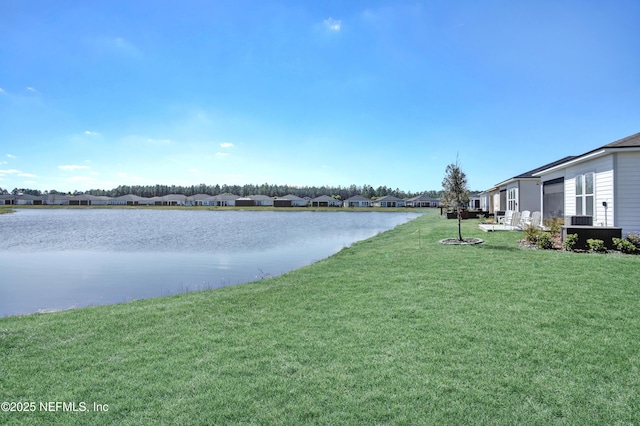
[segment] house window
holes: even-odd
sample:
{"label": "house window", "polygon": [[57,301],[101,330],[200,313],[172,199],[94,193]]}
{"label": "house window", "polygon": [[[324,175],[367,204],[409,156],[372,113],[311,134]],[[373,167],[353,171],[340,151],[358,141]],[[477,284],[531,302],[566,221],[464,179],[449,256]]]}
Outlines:
{"label": "house window", "polygon": [[576,215],[583,215],[594,216],[594,173],[587,173],[585,174],[576,176],[575,180],[576,198]]}
{"label": "house window", "polygon": [[507,190],[507,209],[509,210],[516,211],[517,209],[517,188],[511,188]]}

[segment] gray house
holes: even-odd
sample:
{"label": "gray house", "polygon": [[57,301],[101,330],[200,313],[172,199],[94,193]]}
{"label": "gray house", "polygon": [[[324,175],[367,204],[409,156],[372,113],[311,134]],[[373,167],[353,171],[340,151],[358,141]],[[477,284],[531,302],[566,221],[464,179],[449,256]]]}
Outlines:
{"label": "gray house", "polygon": [[230,194],[221,194],[217,195],[203,199],[202,201],[202,205],[207,206],[223,207],[230,206],[236,206],[236,200],[240,198],[238,195]]}
{"label": "gray house", "polygon": [[544,217],[564,217],[567,223],[572,216],[590,217],[593,225],[609,227],[621,227],[624,235],[634,231],[640,231],[640,132],[610,143],[575,157],[569,157],[533,174],[541,180],[540,198]]}
{"label": "gray house", "polygon": [[407,207],[438,207],[440,204],[440,199],[429,197],[425,195],[421,195],[407,199],[405,203]]}
{"label": "gray house", "polygon": [[368,198],[364,197],[360,195],[356,195],[354,196],[349,198],[345,200],[344,199],[343,206],[346,207],[371,207],[373,204],[372,200]]}
{"label": "gray house", "polygon": [[540,171],[569,160],[576,157],[570,156],[523,173],[501,182],[491,189],[480,194],[480,207],[492,213],[499,210],[503,210],[522,211],[527,210],[532,211],[541,211],[540,190],[540,177],[535,174]]}
{"label": "gray house", "polygon": [[405,207],[406,204],[405,201],[397,197],[388,195],[380,198],[373,201],[373,205],[377,207],[384,207],[388,208],[399,207]]}
{"label": "gray house", "polygon": [[342,201],[338,200],[326,195],[322,195],[311,200],[311,207],[338,207],[342,206]]}

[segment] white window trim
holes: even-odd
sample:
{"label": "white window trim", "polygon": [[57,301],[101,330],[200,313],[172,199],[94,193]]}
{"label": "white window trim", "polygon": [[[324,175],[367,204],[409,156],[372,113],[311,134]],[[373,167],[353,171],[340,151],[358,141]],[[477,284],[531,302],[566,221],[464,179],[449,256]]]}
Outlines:
{"label": "white window trim", "polygon": [[[596,182],[596,177],[594,172],[588,172],[578,175],[576,175],[574,184],[575,186],[575,209],[576,215],[583,215],[588,216],[587,211],[587,197],[590,196],[592,197],[592,213],[591,215],[594,219],[595,224],[596,202],[595,204]],[[587,194],[586,190],[587,188],[586,181],[586,175],[592,175],[592,192]],[[582,193],[578,195],[578,182],[580,182],[582,189]]]}

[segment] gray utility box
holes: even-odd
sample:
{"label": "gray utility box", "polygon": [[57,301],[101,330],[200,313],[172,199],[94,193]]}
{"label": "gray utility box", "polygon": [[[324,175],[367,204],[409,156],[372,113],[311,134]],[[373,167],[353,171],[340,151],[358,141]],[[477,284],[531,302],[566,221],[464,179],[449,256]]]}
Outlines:
{"label": "gray utility box", "polygon": [[592,216],[582,215],[576,215],[574,216],[570,216],[569,219],[569,225],[576,226],[576,225],[581,226],[593,226],[593,218]]}

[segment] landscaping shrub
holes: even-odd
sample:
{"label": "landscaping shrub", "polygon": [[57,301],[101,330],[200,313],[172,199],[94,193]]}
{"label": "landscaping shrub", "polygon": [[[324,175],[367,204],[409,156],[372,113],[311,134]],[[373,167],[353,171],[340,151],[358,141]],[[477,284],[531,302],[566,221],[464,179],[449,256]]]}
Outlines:
{"label": "landscaping shrub", "polygon": [[525,238],[528,243],[532,244],[536,244],[538,240],[539,234],[541,233],[540,229],[535,226],[531,225],[528,225],[524,230]]}
{"label": "landscaping shrub", "polygon": [[541,249],[552,249],[553,247],[554,240],[552,234],[549,232],[541,232],[538,237],[537,242],[537,246]]}
{"label": "landscaping shrub", "polygon": [[635,253],[637,250],[636,246],[630,241],[626,239],[618,238],[612,238],[613,242],[617,250],[618,250],[623,253],[630,254]]}
{"label": "landscaping shrub", "polygon": [[564,220],[555,216],[553,217],[544,221],[544,225],[549,229],[549,231],[552,235],[556,235],[560,233],[561,232],[561,228],[564,223]]}
{"label": "landscaping shrub", "polygon": [[587,243],[591,252],[599,253],[606,252],[606,248],[604,244],[604,241],[599,239],[587,239]]}
{"label": "landscaping shrub", "polygon": [[563,242],[563,249],[567,251],[573,251],[578,239],[578,234],[568,234]]}
{"label": "landscaping shrub", "polygon": [[627,235],[626,239],[635,246],[637,250],[640,250],[640,235],[636,232],[632,232]]}

